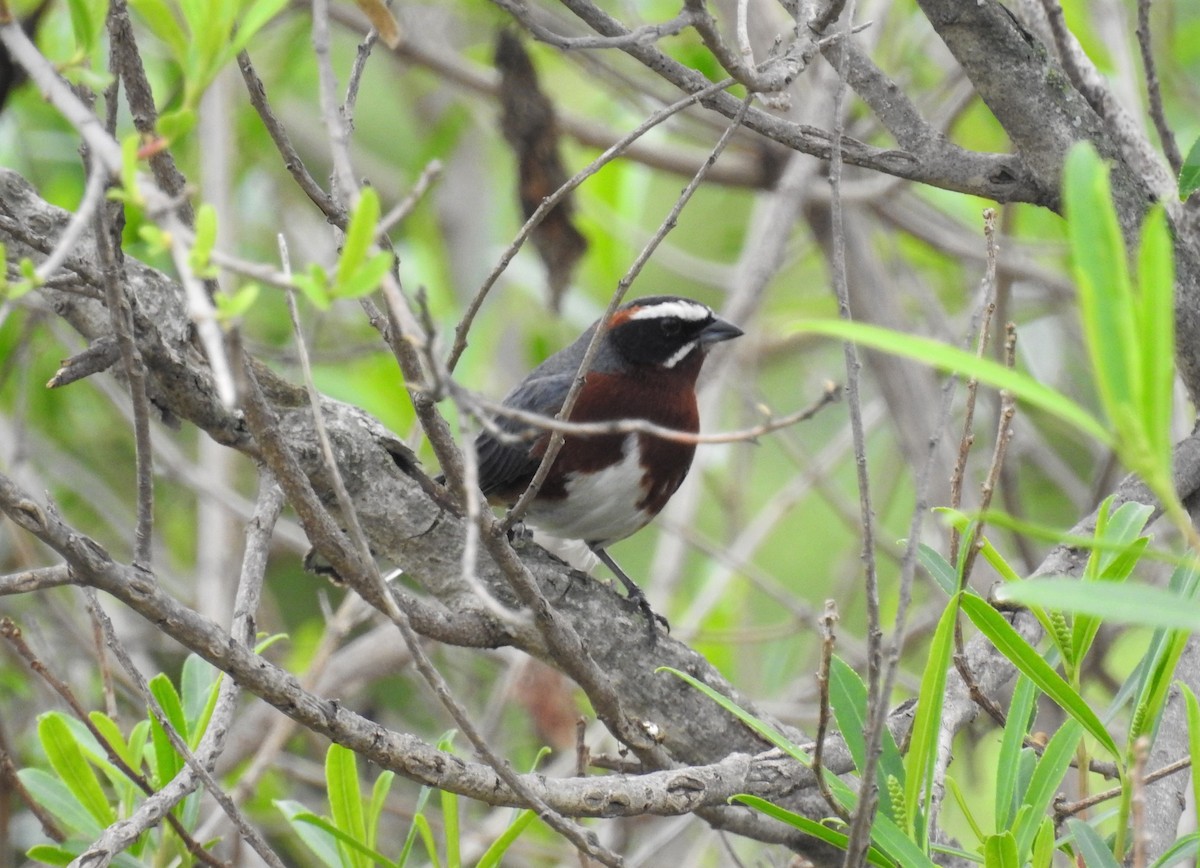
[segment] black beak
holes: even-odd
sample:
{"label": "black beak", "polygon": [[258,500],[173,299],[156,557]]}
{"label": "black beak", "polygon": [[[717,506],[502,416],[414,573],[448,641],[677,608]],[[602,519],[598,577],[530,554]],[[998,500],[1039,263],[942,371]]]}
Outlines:
{"label": "black beak", "polygon": [[720,318],[715,318],[712,322],[705,326],[699,334],[698,339],[701,346],[706,346],[738,337],[744,334],[741,329],[729,322]]}

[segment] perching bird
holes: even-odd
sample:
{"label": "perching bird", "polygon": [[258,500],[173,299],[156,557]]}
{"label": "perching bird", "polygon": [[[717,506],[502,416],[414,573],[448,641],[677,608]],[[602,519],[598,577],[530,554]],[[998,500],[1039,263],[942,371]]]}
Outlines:
{"label": "perching bird", "polygon": [[[638,419],[683,432],[698,433],[699,423],[695,384],[708,350],[715,344],[744,334],[700,302],[673,296],[653,296],[630,301],[614,311],[569,419],[575,423]],[[685,480],[696,446],[642,433],[568,436],[525,517],[529,525],[551,536],[584,541],[624,584],[630,598],[647,615],[653,642],[655,617],[641,589],[618,567],[604,549],[641,529],[654,518]],[[533,439],[503,441],[485,431],[476,441],[480,488],[494,505],[512,505],[530,483],[551,440],[549,430]],[[545,360],[505,397],[503,405],[553,418],[562,406],[598,323],[594,323],[574,343]],[[494,424],[503,431],[519,434],[531,431],[528,423],[499,415]]]}

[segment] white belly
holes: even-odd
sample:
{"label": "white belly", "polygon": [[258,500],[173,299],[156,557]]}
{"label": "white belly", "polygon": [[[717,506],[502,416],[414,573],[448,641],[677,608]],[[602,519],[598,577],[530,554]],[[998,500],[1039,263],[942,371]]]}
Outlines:
{"label": "white belly", "polygon": [[553,536],[607,544],[627,537],[647,524],[650,517],[634,506],[645,496],[636,435],[628,435],[624,442],[621,462],[598,473],[570,477],[565,485],[568,495],[565,499],[532,504],[528,516],[529,524]]}

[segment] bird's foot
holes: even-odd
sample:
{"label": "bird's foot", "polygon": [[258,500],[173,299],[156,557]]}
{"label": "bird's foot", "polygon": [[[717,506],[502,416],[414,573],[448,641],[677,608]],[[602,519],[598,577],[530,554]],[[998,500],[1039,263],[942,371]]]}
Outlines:
{"label": "bird's foot", "polygon": [[656,645],[658,636],[657,625],[661,624],[666,633],[670,634],[670,625],[667,619],[653,610],[646,596],[639,588],[634,592],[629,593],[626,598],[629,602],[637,607],[647,622],[648,636],[651,647]]}
{"label": "bird's foot", "polygon": [[533,539],[533,530],[521,520],[517,520],[507,531],[508,542],[516,549],[520,549]]}

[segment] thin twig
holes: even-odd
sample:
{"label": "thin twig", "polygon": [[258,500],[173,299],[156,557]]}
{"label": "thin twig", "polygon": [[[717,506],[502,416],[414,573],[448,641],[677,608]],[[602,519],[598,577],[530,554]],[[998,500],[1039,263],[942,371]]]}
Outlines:
{"label": "thin twig", "polygon": [[308,171],[282,123],[274,113],[267,99],[263,82],[257,75],[247,51],[243,50],[237,56],[238,65],[247,89],[251,104],[257,112],[282,159],[285,168],[299,187],[334,225],[345,226],[346,212],[320,185]]}
{"label": "thin twig", "polygon": [[829,677],[830,665],[836,642],[834,627],[838,620],[836,602],[828,599],[825,604],[825,611],[819,620],[822,639],[820,662],[816,678],[818,687],[818,719],[812,756],[812,769],[815,776],[818,788],[829,807],[845,822],[850,822],[850,813],[833,795],[829,787],[823,763],[824,744],[831,711],[829,699]]}
{"label": "thin twig", "polygon": [[[753,442],[764,435],[811,419],[827,406],[837,401],[841,394],[841,387],[829,381],[819,397],[807,407],[750,428],[718,433],[704,434],[682,431],[635,418],[595,422],[572,422],[512,407],[469,392],[456,384],[452,385],[452,392],[466,410],[479,418],[489,434],[506,443],[523,442],[536,439],[546,430],[573,436],[598,436],[635,433],[651,435],[664,440],[691,445]],[[531,426],[526,432],[504,431],[492,420],[496,417],[511,418]]]}
{"label": "thin twig", "polygon": [[[153,457],[150,433],[150,411],[146,385],[147,373],[132,333],[132,312],[124,287],[118,250],[113,246],[112,225],[104,208],[95,214],[94,241],[103,277],[110,320],[120,350],[131,397],[136,457],[137,511],[134,551],[134,563],[144,569],[151,570],[154,495],[153,478]],[[103,175],[101,167],[95,163],[90,170],[98,175]]]}
{"label": "thin twig", "polygon": [[1136,34],[1145,73],[1150,115],[1154,123],[1165,156],[1175,175],[1180,173],[1183,161],[1174,133],[1166,119],[1155,57],[1153,51],[1150,18],[1151,0],[1137,0],[1137,21]]}
{"label": "thin twig", "polygon": [[36,281],[45,281],[56,273],[68,256],[75,252],[78,243],[98,206],[105,201],[106,174],[99,165],[89,165],[84,194],[77,209],[72,213],[68,222],[49,256],[38,265],[35,271]]}
{"label": "thin twig", "polygon": [[[1074,802],[1068,802],[1064,799],[1055,800],[1054,806],[1056,823],[1060,823],[1067,817],[1078,814],[1096,805],[1112,799],[1119,798],[1125,792],[1124,787],[1118,786],[1102,792],[1092,794],[1085,798]],[[1190,757],[1184,757],[1145,775],[1142,779],[1144,785],[1148,785],[1168,776],[1189,768],[1191,764]]]}
{"label": "thin twig", "polygon": [[[876,773],[882,742],[882,709],[887,703],[883,694],[882,649],[882,627],[874,542],[875,522],[867,460],[859,382],[861,363],[855,344],[847,342],[842,345],[847,378],[846,395],[854,447],[862,531],[861,557],[864,570],[867,614],[868,725],[865,735],[867,751],[864,767],[860,769],[861,785],[858,805],[851,820],[844,863],[847,867],[861,864],[865,857],[878,801]],[[840,84],[835,88],[833,111],[833,137],[830,150],[829,181],[831,193],[832,280],[841,319],[851,320],[841,196],[843,119],[842,114],[846,96],[845,73],[849,55],[843,41],[838,64]],[[855,4],[852,0],[847,17],[846,28],[854,18]]]}

